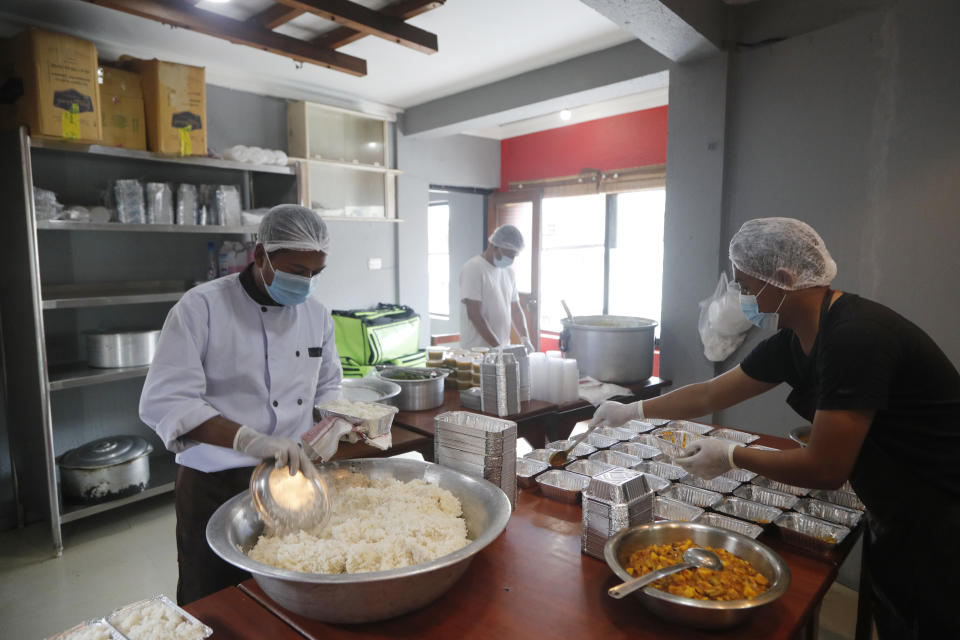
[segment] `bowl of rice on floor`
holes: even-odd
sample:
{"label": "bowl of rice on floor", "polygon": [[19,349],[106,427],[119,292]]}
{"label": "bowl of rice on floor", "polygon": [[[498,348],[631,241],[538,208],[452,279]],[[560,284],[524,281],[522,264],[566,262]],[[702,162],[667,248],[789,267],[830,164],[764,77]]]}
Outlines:
{"label": "bowl of rice on floor", "polygon": [[224,560],[251,573],[266,594],[285,609],[310,618],[332,623],[363,623],[387,619],[421,608],[445,593],[463,574],[474,556],[503,533],[512,511],[508,496],[494,484],[436,464],[406,459],[370,459],[335,461],[319,467],[329,491],[332,513],[325,523],[313,530],[279,534],[267,529],[256,510],[249,491],[239,494],[222,505],[209,520],[206,533],[209,546]]}

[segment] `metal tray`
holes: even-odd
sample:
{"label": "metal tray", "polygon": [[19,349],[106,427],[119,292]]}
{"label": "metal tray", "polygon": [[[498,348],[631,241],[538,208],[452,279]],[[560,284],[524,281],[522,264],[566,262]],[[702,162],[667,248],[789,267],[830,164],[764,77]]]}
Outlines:
{"label": "metal tray", "polygon": [[502,438],[492,439],[472,437],[450,432],[443,430],[435,431],[434,442],[452,448],[475,453],[501,456],[505,452],[516,448],[516,440],[512,438]]}
{"label": "metal tray", "polygon": [[64,640],[73,634],[89,628],[99,628],[106,632],[109,637],[113,640],[126,640],[126,637],[117,630],[103,618],[98,618],[85,621],[50,637],[46,640]]}
{"label": "metal tray", "polygon": [[391,428],[394,417],[400,410],[396,407],[374,402],[354,403],[357,404],[365,404],[373,406],[384,411],[386,415],[383,415],[378,418],[363,418],[339,412],[325,408],[317,405],[316,409],[321,419],[333,416],[338,417],[358,427],[371,438],[374,438],[389,433]]}
{"label": "metal tray", "polygon": [[627,503],[650,493],[652,490],[649,484],[649,477],[639,472],[619,467],[614,467],[591,478],[585,492],[590,498],[616,503]]}
{"label": "metal tray", "polygon": [[705,512],[702,508],[676,500],[659,495],[654,498],[653,513],[655,519],[665,520],[684,521],[689,522],[695,520]]}
{"label": "metal tray", "polygon": [[628,441],[630,443],[635,443],[642,444],[654,447],[658,449],[661,441],[656,438],[656,436],[651,433],[647,433],[645,434],[640,434],[635,436]]}
{"label": "metal tray", "polygon": [[552,469],[542,473],[536,477],[536,481],[539,485],[542,493],[548,497],[562,502],[575,503],[579,501],[582,492],[590,482],[590,479],[582,475],[563,470]]}
{"label": "metal tray", "polygon": [[864,513],[856,509],[849,508],[823,501],[810,498],[802,498],[794,508],[797,512],[851,528],[857,526]]}
{"label": "metal tray", "polygon": [[583,459],[581,460],[576,460],[565,467],[566,470],[575,473],[589,477],[593,477],[610,469],[617,468],[612,465],[596,460]]}
{"label": "metal tray", "polygon": [[644,460],[651,459],[661,454],[661,450],[656,447],[640,443],[626,442],[622,442],[611,447],[610,451],[619,451]]}
{"label": "metal tray", "polygon": [[731,469],[731,470],[723,474],[723,477],[742,483],[749,482],[759,474],[745,469]]}
{"label": "metal tray", "polygon": [[727,428],[720,428],[712,430],[709,434],[710,436],[738,442],[745,445],[750,444],[758,440],[760,436],[746,432]]}
{"label": "metal tray", "polygon": [[710,512],[704,512],[695,522],[729,530],[746,536],[755,539],[763,532],[763,528],[759,525],[722,514]]}
{"label": "metal tray", "polygon": [[619,467],[633,468],[642,462],[639,458],[617,451],[603,450],[595,453],[588,457],[591,460],[597,460]]}
{"label": "metal tray", "polygon": [[742,483],[719,476],[709,480],[705,480],[697,476],[688,473],[685,476],[681,477],[679,481],[684,484],[720,493],[731,493]]}
{"label": "metal tray", "polygon": [[842,506],[862,511],[865,511],[865,506],[856,494],[852,492],[840,490],[812,490],[809,494],[811,498],[821,500]]}
{"label": "metal tray", "polygon": [[682,457],[685,447],[695,441],[707,437],[688,431],[671,428],[664,428],[655,434],[659,442],[657,446],[660,450],[671,458]]}
{"label": "metal tray", "polygon": [[631,420],[621,426],[637,434],[646,433],[656,428],[656,425],[646,421],[636,420]]}
{"label": "metal tray", "polygon": [[[549,459],[552,454],[555,453],[555,450],[543,449],[535,449],[523,455],[523,458],[531,459],[543,462],[549,464]],[[568,455],[568,462],[577,459],[576,456]]]}
{"label": "metal tray", "polygon": [[498,435],[503,436],[511,433],[516,434],[517,422],[469,412],[459,411],[452,411],[440,414],[435,417],[435,425],[461,432],[465,435],[483,435],[490,437]]}
{"label": "metal tray", "polygon": [[636,470],[656,476],[672,482],[678,480],[688,473],[681,467],[664,462],[651,461],[643,461],[641,464],[636,466]]}
{"label": "metal tray", "polygon": [[707,490],[681,484],[674,484],[658,492],[660,495],[669,498],[693,505],[700,508],[708,508],[720,502],[724,498],[721,494]]}
{"label": "metal tray", "polygon": [[679,429],[700,435],[705,435],[716,428],[714,426],[686,420],[672,420],[667,423],[667,428]]}
{"label": "metal tray", "polygon": [[622,428],[599,427],[594,430],[594,433],[621,441],[627,441],[637,435],[637,433],[628,429]]}
{"label": "metal tray", "polygon": [[751,481],[754,485],[797,496],[802,496],[806,495],[810,492],[810,488],[805,488],[792,485],[772,480],[763,476],[757,476]]}
{"label": "metal tray", "polygon": [[106,617],[111,626],[115,627],[120,633],[126,637],[122,630],[118,627],[115,621],[120,617],[140,608],[153,603],[158,602],[172,609],[180,616],[186,620],[202,629],[202,638],[207,638],[213,634],[213,630],[176,604],[166,596],[162,594],[151,598],[132,603],[114,611]]}
{"label": "metal tray", "polygon": [[844,526],[835,524],[807,515],[799,513],[784,513],[774,521],[784,541],[788,543],[816,554],[828,554],[850,534],[850,529]]}
{"label": "metal tray", "polygon": [[723,501],[713,505],[712,509],[721,513],[742,519],[751,521],[761,525],[766,525],[771,523],[784,512],[776,507],[745,499],[736,497],[727,497]]}
{"label": "metal tray", "polygon": [[736,496],[748,500],[775,507],[779,509],[786,510],[792,509],[794,505],[798,502],[799,498],[794,495],[758,486],[754,484],[746,484],[739,487],[732,493]]}
{"label": "metal tray", "polygon": [[[436,441],[434,443],[434,455],[436,460],[456,460],[484,468],[490,468],[502,466],[504,460],[504,456],[464,451],[446,446]],[[512,457],[515,457],[515,450]]]}
{"label": "metal tray", "polygon": [[594,433],[592,433],[583,441],[599,450],[602,449],[606,449],[618,443],[619,440]]}
{"label": "metal tray", "polygon": [[[598,450],[596,448],[585,442],[579,442],[570,453],[579,458],[588,456]],[[571,440],[560,440],[547,443],[545,448],[552,450],[566,450],[570,445]]]}
{"label": "metal tray", "polygon": [[525,488],[530,488],[536,485],[534,478],[541,473],[549,469],[550,465],[547,463],[528,458],[517,458],[516,463],[516,472],[518,486]]}

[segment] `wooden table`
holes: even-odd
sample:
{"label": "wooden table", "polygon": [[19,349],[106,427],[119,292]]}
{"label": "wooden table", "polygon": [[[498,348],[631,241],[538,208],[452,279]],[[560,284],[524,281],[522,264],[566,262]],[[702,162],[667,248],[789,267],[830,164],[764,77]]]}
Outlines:
{"label": "wooden table", "polygon": [[302,635],[239,588],[229,587],[187,605],[183,608],[215,631],[209,640],[303,640]]}

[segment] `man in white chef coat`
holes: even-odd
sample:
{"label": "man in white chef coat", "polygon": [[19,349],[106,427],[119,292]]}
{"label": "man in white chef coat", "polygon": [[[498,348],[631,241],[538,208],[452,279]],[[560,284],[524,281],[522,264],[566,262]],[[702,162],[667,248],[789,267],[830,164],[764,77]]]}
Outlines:
{"label": "man in white chef coat", "polygon": [[520,304],[514,273],[511,266],[515,258],[524,249],[524,238],[516,226],[507,224],[497,228],[488,239],[488,245],[483,253],[468,260],[461,269],[460,278],[461,311],[460,316],[460,346],[466,349],[477,347],[495,347],[510,344],[511,326],[515,329],[528,353],[535,351],[529,337],[525,316]]}
{"label": "man in white chef coat", "polygon": [[330,312],[312,296],[325,265],[330,242],[326,225],[313,210],[295,205],[283,205],[272,208],[260,224],[254,261],[242,273],[225,276],[190,289],[169,312],[140,399],[140,418],[154,429],[179,463],[175,494],[179,575],[177,601],[182,605],[246,579],[250,575],[224,562],[208,548],[205,536],[206,521],[223,502],[247,488],[253,467],[264,458],[275,458],[279,466],[289,465],[290,473],[317,474],[298,438],[313,425],[312,409],[318,403],[339,396],[342,373],[334,339],[334,327]]}

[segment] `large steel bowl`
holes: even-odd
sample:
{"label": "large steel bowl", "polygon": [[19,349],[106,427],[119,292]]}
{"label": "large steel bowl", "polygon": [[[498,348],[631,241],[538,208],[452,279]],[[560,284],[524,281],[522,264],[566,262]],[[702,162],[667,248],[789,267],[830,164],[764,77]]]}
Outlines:
{"label": "large steel bowl", "polygon": [[618,577],[626,581],[632,578],[625,568],[633,552],[654,544],[665,544],[688,539],[699,545],[723,549],[747,561],[770,581],[768,590],[754,599],[729,601],[704,601],[674,595],[650,586],[635,592],[649,610],[661,618],[683,625],[703,629],[725,629],[744,622],[752,613],[776,600],[787,591],[791,578],[789,568],[781,557],[765,545],[745,536],[728,530],[702,524],[686,522],[662,522],[637,526],[623,530],[606,542],[604,550],[605,560]]}
{"label": "large steel bowl", "polygon": [[452,586],[467,568],[474,556],[502,533],[511,515],[511,505],[505,493],[493,484],[435,464],[406,459],[386,458],[338,461],[323,465],[323,472],[347,470],[374,476],[387,475],[403,481],[422,479],[450,491],[460,500],[469,537],[472,541],[462,549],[429,562],[404,568],[376,572],[345,574],[327,574],[305,573],[277,568],[251,560],[245,553],[255,544],[264,527],[248,491],[233,497],[219,508],[208,522],[206,533],[209,546],[225,561],[249,572],[267,595],[285,609],[313,619],[334,623],[362,623],[388,619],[422,607],[436,599]]}

